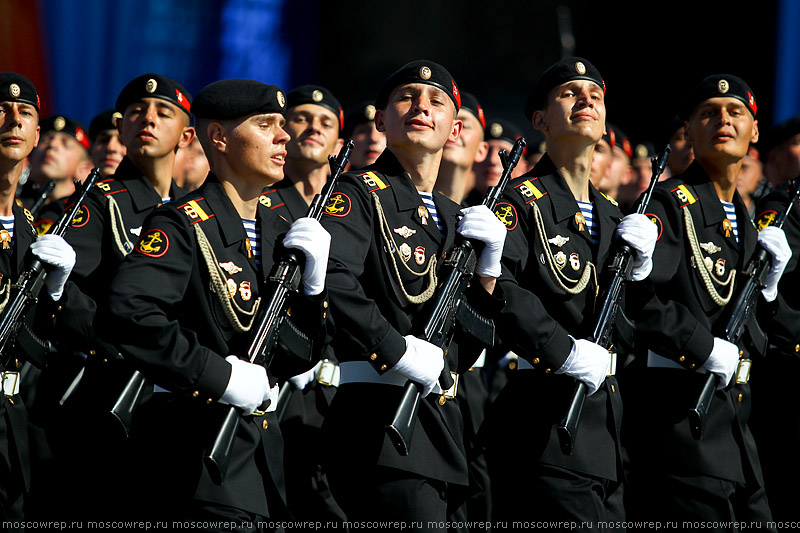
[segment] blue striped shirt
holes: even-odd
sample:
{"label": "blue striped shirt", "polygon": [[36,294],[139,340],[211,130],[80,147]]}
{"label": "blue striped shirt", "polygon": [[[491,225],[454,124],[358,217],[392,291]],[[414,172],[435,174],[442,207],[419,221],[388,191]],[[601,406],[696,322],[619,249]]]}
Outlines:
{"label": "blue striped shirt", "polygon": [[425,192],[418,191],[429,214],[435,223],[440,232],[444,233],[442,225],[439,219],[435,204],[433,198],[433,194]]}
{"label": "blue striped shirt", "polygon": [[259,245],[260,230],[255,220],[241,218],[242,222],[246,232],[251,248],[252,254],[255,259],[257,264],[261,264],[261,257]]}
{"label": "blue striped shirt", "polygon": [[725,212],[726,216],[731,224],[731,229],[735,238],[738,244],[739,240],[736,211],[734,203],[730,203],[720,200]]}
{"label": "blue striped shirt", "polygon": [[578,201],[579,208],[585,219],[587,229],[589,232],[591,237],[592,243],[596,245],[599,244],[599,228],[595,225],[593,220],[595,211],[594,204],[590,202],[584,202]]}

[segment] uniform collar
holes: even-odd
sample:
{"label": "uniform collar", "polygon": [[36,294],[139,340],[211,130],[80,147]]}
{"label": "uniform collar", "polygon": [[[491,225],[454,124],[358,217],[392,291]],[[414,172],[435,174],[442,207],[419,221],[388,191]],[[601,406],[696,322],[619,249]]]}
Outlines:
{"label": "uniform collar", "polygon": [[247,236],[241,218],[228,197],[215,174],[213,172],[208,175],[204,184],[199,190],[211,209],[217,219],[219,230],[222,237],[223,243],[226,247],[241,243],[243,247]]}
{"label": "uniform collar", "polygon": [[[117,169],[113,177],[122,184],[128,191],[135,209],[139,212],[152,208],[161,204],[162,199],[150,182],[128,157],[124,157]],[[170,191],[170,198],[174,200],[186,194],[185,190],[177,186],[173,179]]]}

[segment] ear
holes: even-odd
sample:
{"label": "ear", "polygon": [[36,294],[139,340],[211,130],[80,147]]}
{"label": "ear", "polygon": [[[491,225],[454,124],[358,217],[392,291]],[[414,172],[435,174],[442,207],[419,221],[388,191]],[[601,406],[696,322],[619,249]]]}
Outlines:
{"label": "ear", "polygon": [[40,139],[40,134],[41,130],[40,126],[37,125],[34,143],[34,147],[38,146]]}
{"label": "ear", "polygon": [[543,132],[547,130],[547,125],[545,119],[543,110],[537,110],[533,113],[531,122],[534,128],[539,131]]}
{"label": "ear", "polygon": [[212,147],[221,153],[227,153],[227,141],[226,132],[223,126],[217,122],[212,122],[208,124],[206,133]]}
{"label": "ear", "polygon": [[488,142],[482,141],[479,145],[475,156],[474,163],[479,163],[483,162],[486,158],[489,152],[489,146]]}
{"label": "ear", "polygon": [[457,141],[461,131],[463,127],[463,121],[459,119],[454,119],[453,126],[449,137],[448,138],[448,142],[453,142]]}
{"label": "ear", "polygon": [[758,142],[759,136],[758,121],[754,119],[753,128],[753,135],[750,142],[754,144]]}
{"label": "ear", "polygon": [[377,131],[385,133],[384,114],[385,110],[376,110],[375,119],[375,126]]}
{"label": "ear", "polygon": [[188,127],[184,128],[179,142],[177,146],[178,148],[182,148],[190,145],[194,138],[195,138],[196,132],[194,127]]}

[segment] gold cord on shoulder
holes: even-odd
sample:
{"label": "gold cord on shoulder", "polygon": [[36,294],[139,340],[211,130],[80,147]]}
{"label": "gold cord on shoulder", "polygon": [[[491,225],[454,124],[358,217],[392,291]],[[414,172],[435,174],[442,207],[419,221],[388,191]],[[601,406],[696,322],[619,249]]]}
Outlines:
{"label": "gold cord on shoulder", "polygon": [[129,254],[133,249],[133,244],[127,237],[126,230],[120,209],[117,203],[113,197],[109,196],[108,195],[107,200],[109,208],[111,227],[115,243],[123,257]]}

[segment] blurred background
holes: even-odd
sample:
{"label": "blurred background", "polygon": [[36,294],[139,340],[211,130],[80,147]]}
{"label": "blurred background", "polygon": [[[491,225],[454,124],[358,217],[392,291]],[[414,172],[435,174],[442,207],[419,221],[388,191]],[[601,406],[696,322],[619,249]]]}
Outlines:
{"label": "blurred background", "polygon": [[463,90],[476,94],[490,118],[511,119],[528,128],[521,111],[528,89],[546,67],[566,54],[584,56],[595,64],[606,79],[608,118],[636,141],[649,140],[663,145],[663,133],[685,90],[707,74],[725,72],[745,78],[756,94],[761,129],[800,113],[800,34],[795,29],[800,22],[800,2],[792,0],[733,1],[599,2],[561,0],[491,1],[253,0],[0,0],[0,71],[17,71],[31,78],[42,95],[42,116],[59,112],[87,124],[102,109],[112,107],[121,88],[135,76],[154,71],[180,81],[192,95],[216,79],[235,77],[256,79],[290,89],[300,84],[315,83],[330,88],[346,108],[374,96],[381,81],[402,64],[413,59],[429,59],[447,66]]}

